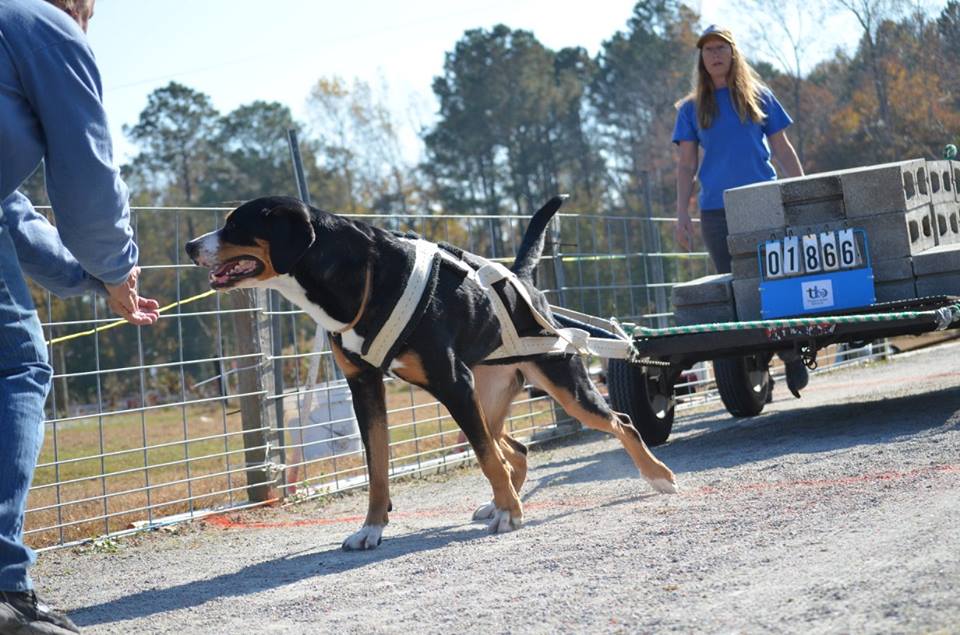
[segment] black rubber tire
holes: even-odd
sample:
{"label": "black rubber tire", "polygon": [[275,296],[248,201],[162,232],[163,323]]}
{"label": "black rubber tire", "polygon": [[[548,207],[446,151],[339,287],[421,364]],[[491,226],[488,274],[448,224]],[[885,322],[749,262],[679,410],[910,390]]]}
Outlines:
{"label": "black rubber tire", "polygon": [[[607,374],[607,383],[610,405],[614,411],[627,414],[643,440],[649,446],[656,446],[666,442],[671,432],[675,413],[675,403],[673,397],[673,382],[659,380],[648,374],[647,368],[621,359],[609,359]],[[667,373],[669,369],[661,371]]]}
{"label": "black rubber tire", "polygon": [[768,400],[773,384],[769,371],[769,355],[760,354],[738,358],[729,358],[712,360],[717,387],[722,401],[728,412],[735,417],[748,417],[760,414]]}

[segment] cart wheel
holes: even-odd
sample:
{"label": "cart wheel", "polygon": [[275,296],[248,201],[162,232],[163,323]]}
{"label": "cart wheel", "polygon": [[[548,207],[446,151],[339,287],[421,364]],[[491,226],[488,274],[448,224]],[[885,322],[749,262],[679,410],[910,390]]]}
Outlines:
{"label": "cart wheel", "polygon": [[769,372],[769,354],[760,354],[737,358],[729,358],[713,360],[714,372],[718,389],[722,402],[730,414],[736,417],[746,417],[758,415],[763,409],[769,398],[773,385]]}
{"label": "cart wheel", "polygon": [[609,359],[607,382],[610,404],[613,410],[627,414],[647,446],[655,446],[666,442],[671,432],[675,411],[675,401],[673,396],[674,374],[671,369],[640,366],[621,359]]}

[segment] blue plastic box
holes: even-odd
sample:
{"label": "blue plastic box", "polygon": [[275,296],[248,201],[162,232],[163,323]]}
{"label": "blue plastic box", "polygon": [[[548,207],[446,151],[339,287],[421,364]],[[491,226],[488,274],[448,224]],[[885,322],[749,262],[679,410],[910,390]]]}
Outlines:
{"label": "blue plastic box", "polygon": [[761,269],[760,299],[761,303],[761,318],[767,319],[827,312],[870,305],[876,302],[873,273],[865,233],[861,230],[855,231],[863,237],[865,267],[809,274],[781,279],[767,280],[764,275],[762,245],[757,246]]}

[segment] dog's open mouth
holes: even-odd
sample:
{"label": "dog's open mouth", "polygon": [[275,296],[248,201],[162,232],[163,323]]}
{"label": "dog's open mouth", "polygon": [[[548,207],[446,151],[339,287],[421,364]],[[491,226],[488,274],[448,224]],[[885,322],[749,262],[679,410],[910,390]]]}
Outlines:
{"label": "dog's open mouth", "polygon": [[228,287],[243,279],[256,276],[264,271],[266,265],[258,259],[251,256],[238,256],[219,265],[209,273],[210,286],[215,289]]}

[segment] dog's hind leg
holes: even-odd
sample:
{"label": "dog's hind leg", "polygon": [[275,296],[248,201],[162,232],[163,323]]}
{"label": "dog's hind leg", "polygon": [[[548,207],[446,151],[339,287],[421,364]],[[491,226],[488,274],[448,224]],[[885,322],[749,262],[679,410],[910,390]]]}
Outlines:
{"label": "dog's hind leg", "polygon": [[611,410],[591,380],[582,359],[577,356],[539,359],[521,364],[521,370],[529,381],[552,396],[567,413],[589,427],[610,433],[617,437],[631,457],[641,474],[653,488],[662,493],[674,493],[678,491],[675,478],[671,470],[652,454],[633,426]]}
{"label": "dog's hind leg", "polygon": [[[513,399],[523,387],[524,380],[515,365],[481,365],[474,368],[475,391],[491,437],[496,441],[509,464],[511,480],[515,491],[519,494],[527,473],[527,450],[525,446],[511,437],[506,431],[504,425]],[[496,513],[496,505],[492,500],[477,508],[473,514],[474,520],[487,520],[493,518]]]}
{"label": "dog's hind leg", "polygon": [[475,379],[472,371],[459,361],[454,361],[452,374],[446,381],[432,381],[431,392],[441,401],[464,432],[476,455],[482,471],[492,486],[494,510],[489,527],[492,533],[509,531],[519,528],[522,523],[522,507],[511,477],[511,469],[500,443],[491,434],[475,389]]}
{"label": "dog's hind leg", "polygon": [[390,508],[389,485],[389,435],[387,424],[383,378],[378,371],[367,371],[347,379],[353,398],[353,404],[365,450],[369,477],[369,490],[368,511],[363,527],[344,541],[342,547],[346,551],[374,549],[381,543],[383,530],[388,522],[388,512]]}

